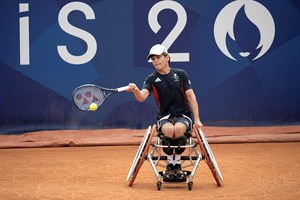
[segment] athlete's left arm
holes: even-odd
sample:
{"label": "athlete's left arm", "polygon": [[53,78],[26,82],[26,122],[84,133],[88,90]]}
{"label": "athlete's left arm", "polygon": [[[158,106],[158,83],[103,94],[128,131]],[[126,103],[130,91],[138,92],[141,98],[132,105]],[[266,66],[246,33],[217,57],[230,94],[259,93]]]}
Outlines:
{"label": "athlete's left arm", "polygon": [[200,128],[204,125],[201,122],[199,113],[199,109],[195,93],[194,93],[193,89],[189,89],[185,91],[186,96],[188,100],[190,106],[193,113],[194,118],[194,122],[197,128]]}

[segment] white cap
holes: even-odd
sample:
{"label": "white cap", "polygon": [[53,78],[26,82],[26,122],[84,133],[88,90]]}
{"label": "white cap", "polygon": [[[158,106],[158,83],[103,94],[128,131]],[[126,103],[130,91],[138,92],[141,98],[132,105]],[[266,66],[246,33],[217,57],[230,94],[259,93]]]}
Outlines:
{"label": "white cap", "polygon": [[149,59],[150,56],[153,55],[161,55],[163,53],[167,53],[168,55],[168,52],[166,48],[162,45],[161,44],[157,44],[155,45],[151,48],[149,53],[147,57]]}

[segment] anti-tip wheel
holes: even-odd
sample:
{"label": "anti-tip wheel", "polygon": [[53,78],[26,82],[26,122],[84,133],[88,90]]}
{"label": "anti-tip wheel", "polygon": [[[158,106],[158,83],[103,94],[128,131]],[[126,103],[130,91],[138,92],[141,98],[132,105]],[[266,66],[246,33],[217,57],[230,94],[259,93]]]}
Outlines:
{"label": "anti-tip wheel", "polygon": [[162,183],[163,182],[159,181],[157,183],[157,190],[160,191]]}
{"label": "anti-tip wheel", "polygon": [[192,190],[193,186],[193,182],[191,181],[189,182],[188,183],[188,189],[191,190]]}

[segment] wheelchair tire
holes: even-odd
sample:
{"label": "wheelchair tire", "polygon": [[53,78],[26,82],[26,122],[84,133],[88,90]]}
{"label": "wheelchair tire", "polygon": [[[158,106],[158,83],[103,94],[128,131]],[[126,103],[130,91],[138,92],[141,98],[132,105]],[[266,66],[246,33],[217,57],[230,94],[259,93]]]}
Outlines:
{"label": "wheelchair tire", "polygon": [[221,186],[221,181],[223,181],[223,178],[220,171],[216,161],[210,147],[204,134],[202,130],[200,129],[194,128],[196,129],[195,133],[196,133],[197,138],[200,148],[200,149],[203,154],[205,158],[205,160],[212,173],[213,176],[218,186]]}
{"label": "wheelchair tire", "polygon": [[153,127],[149,126],[143,138],[135,157],[127,177],[126,181],[130,187],[132,186],[135,179],[138,173],[138,172],[142,165],[146,157],[148,151],[151,144],[152,139],[156,129],[156,125],[153,125]]}

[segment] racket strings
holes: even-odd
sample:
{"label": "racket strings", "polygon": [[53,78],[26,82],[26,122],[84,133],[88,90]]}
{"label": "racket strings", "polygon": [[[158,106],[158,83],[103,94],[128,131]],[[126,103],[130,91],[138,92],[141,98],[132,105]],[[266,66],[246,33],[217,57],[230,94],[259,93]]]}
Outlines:
{"label": "racket strings", "polygon": [[96,103],[99,107],[104,101],[106,96],[105,91],[101,90],[100,88],[92,87],[84,87],[79,89],[74,93],[73,98],[74,96],[74,102],[78,108],[82,109],[83,110],[89,110],[89,107],[91,103]]}

